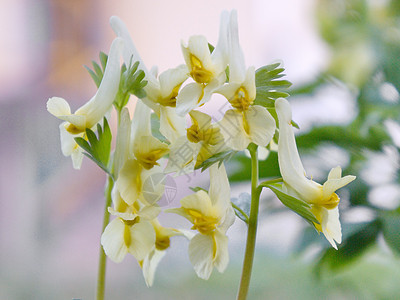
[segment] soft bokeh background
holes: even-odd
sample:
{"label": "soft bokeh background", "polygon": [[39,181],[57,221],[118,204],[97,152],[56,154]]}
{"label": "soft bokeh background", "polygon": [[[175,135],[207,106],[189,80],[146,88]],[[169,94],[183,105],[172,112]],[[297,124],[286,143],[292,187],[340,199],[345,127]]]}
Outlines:
{"label": "soft bokeh background", "polygon": [[[215,45],[218,33],[219,14],[222,10],[235,8],[238,12],[240,38],[247,65],[259,66],[282,60],[288,78],[293,84],[292,100],[294,119],[300,126],[299,144],[307,171],[322,182],[330,168],[339,164],[359,178],[352,189],[342,191],[342,225],[350,240],[337,255],[326,251],[327,245],[322,236],[304,230],[308,226],[298,216],[284,208],[267,193],[263,194],[261,218],[250,299],[390,299],[399,298],[400,262],[395,250],[400,248],[399,226],[399,112],[399,5],[390,0],[342,1],[291,0],[275,1],[160,1],[30,0],[3,0],[0,12],[0,140],[1,177],[0,182],[0,299],[90,299],[94,297],[103,202],[104,173],[86,158],[80,171],[73,170],[71,160],[61,155],[58,127],[59,121],[46,112],[45,103],[50,96],[64,97],[76,109],[95,93],[95,86],[83,66],[97,59],[99,51],[107,52],[114,35],[108,24],[109,17],[116,14],[127,23],[133,39],[147,66],[157,65],[160,71],[183,63],[179,42],[194,34],[203,34]],[[170,251],[159,267],[154,286],[146,289],[138,264],[129,256],[120,264],[108,263],[107,296],[112,299],[233,299],[238,285],[245,238],[245,225],[238,219],[229,232],[231,261],[225,274],[214,273],[208,282],[197,279],[188,259],[186,240],[174,238]],[[250,189],[246,180],[246,162],[240,157],[229,164],[233,182],[232,197]],[[192,178],[179,178],[177,195],[170,207],[177,206],[180,198],[190,192],[189,186],[207,186],[207,173],[196,172]],[[161,223],[187,227],[187,223],[162,216]],[[273,166],[266,164],[265,176],[274,175]],[[316,267],[318,261],[330,270],[321,275],[321,268]]]}

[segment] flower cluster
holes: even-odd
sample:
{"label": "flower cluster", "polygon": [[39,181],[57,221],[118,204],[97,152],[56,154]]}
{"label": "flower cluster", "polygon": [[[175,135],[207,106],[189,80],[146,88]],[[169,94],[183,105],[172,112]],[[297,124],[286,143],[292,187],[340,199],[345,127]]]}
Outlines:
{"label": "flower cluster", "polygon": [[[218,41],[214,49],[204,36],[191,36],[187,44],[182,43],[183,58],[185,63],[158,75],[156,69],[148,69],[137,51],[125,25],[118,17],[111,17],[110,24],[117,37],[112,43],[108,57],[102,57],[102,68],[94,63],[95,71],[90,73],[99,85],[97,94],[73,114],[65,99],[54,97],[47,102],[47,108],[50,113],[64,121],[59,127],[63,154],[72,158],[74,168],[80,168],[84,153],[88,156],[110,175],[109,187],[112,204],[107,210],[114,218],[106,227],[101,237],[101,243],[107,256],[115,262],[121,262],[128,253],[134,256],[142,269],[147,285],[152,285],[156,267],[170,245],[170,239],[175,236],[183,236],[189,239],[189,258],[198,276],[207,280],[215,267],[220,273],[226,269],[229,260],[227,231],[235,219],[235,211],[231,204],[229,183],[223,162],[225,152],[230,154],[245,150],[251,145],[265,150],[274,140],[278,142],[279,164],[283,179],[279,185],[262,185],[272,189],[282,201],[313,224],[318,231],[322,232],[334,247],[342,240],[337,206],[340,200],[335,191],[354,180],[354,176],[341,177],[340,166],[332,170],[326,183],[322,185],[306,178],[297,150],[291,123],[291,111],[284,92],[279,91],[279,86],[289,85],[287,81],[272,81],[283,76],[277,64],[264,67],[256,71],[254,67],[246,67],[239,41],[236,11],[224,12],[221,17]],[[195,193],[180,200],[181,207],[168,209],[164,212],[178,214],[192,223],[191,231],[163,227],[157,219],[162,209],[158,202],[163,196],[165,185],[155,183],[157,177],[161,184],[168,174],[188,174],[198,168],[209,168],[210,190],[196,189]],[[212,99],[212,94],[222,94],[231,106],[220,121],[197,109]],[[110,155],[111,135],[107,120],[114,105],[118,116],[118,127],[114,152]],[[132,119],[126,106],[129,100],[135,101],[134,115]],[[151,120],[157,120],[159,127],[158,131]],[[125,64],[120,65],[121,55]],[[279,140],[276,134],[279,129]]]}

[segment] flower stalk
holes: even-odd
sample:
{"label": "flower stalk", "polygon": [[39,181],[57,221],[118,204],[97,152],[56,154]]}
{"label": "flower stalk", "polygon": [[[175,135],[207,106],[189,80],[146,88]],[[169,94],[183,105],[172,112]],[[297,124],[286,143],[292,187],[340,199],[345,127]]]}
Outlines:
{"label": "flower stalk", "polygon": [[243,300],[247,299],[252,270],[254,256],[256,237],[258,220],[259,208],[259,200],[262,188],[258,186],[258,178],[259,174],[258,167],[258,160],[257,147],[255,144],[251,144],[248,148],[251,156],[251,203],[249,220],[248,225],[248,229],[245,253],[240,284],[238,293],[237,298],[239,300]]}
{"label": "flower stalk", "polygon": [[[97,285],[96,300],[103,300],[105,295],[105,287],[106,265],[106,258],[107,258],[102,245],[100,243],[99,259],[98,270]],[[103,233],[110,220],[110,214],[108,211],[108,207],[110,207],[112,202],[111,193],[114,183],[112,176],[108,176],[107,183],[105,191],[105,204],[102,229],[101,233]]]}

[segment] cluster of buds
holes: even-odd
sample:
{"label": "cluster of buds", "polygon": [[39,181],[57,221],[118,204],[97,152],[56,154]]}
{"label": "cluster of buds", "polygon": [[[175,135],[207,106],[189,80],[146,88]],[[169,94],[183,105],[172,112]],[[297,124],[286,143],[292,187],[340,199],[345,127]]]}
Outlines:
{"label": "cluster of buds", "polygon": [[[220,273],[226,269],[229,260],[227,231],[235,219],[235,212],[231,204],[229,183],[223,162],[226,153],[230,154],[245,150],[251,145],[264,149],[278,143],[279,164],[283,180],[281,184],[265,186],[271,188],[284,203],[304,217],[336,247],[335,241],[341,243],[341,232],[337,206],[340,200],[334,191],[354,180],[354,176],[341,177],[341,167],[334,168],[330,173],[327,182],[321,185],[307,178],[298,154],[291,121],[291,112],[286,93],[279,91],[279,85],[287,86],[289,82],[274,80],[283,76],[277,64],[266,66],[256,71],[254,67],[246,67],[239,41],[236,11],[225,12],[221,16],[218,42],[214,48],[204,36],[191,36],[187,44],[182,43],[182,52],[185,63],[158,75],[155,69],[148,70],[137,51],[125,25],[118,17],[112,17],[110,21],[111,26],[117,36],[112,43],[108,57],[101,56],[103,71],[97,64],[91,74],[98,84],[98,90],[94,97],[73,114],[66,100],[56,97],[50,98],[47,104],[48,112],[64,121],[60,126],[61,143],[63,154],[71,157],[75,168],[80,168],[84,153],[109,174],[112,205],[107,209],[114,218],[106,227],[100,240],[107,257],[116,262],[121,262],[128,253],[134,256],[142,269],[147,285],[152,285],[157,265],[170,245],[170,239],[175,236],[183,236],[189,239],[189,258],[198,276],[207,280],[215,267]],[[169,174],[188,174],[198,168],[209,168],[210,184],[209,190],[197,189],[195,193],[181,199],[179,208],[171,208],[164,211],[180,215],[193,224],[192,231],[163,227],[157,219],[162,209],[158,203],[165,191],[164,184],[152,184],[150,190],[147,185],[158,175],[164,178]],[[208,102],[216,93],[224,96],[231,107],[219,120],[197,109]],[[111,135],[107,120],[114,105],[118,115],[118,127],[114,152],[110,153]],[[126,106],[129,101],[135,101],[135,110],[132,119]],[[158,121],[159,127],[158,135],[154,134],[153,118]],[[120,66],[121,55],[125,63]]]}

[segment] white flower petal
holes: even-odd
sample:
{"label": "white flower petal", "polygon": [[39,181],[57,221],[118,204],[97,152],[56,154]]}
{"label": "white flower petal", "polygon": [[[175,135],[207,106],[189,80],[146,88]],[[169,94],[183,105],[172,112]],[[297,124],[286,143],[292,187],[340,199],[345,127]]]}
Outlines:
{"label": "white flower petal", "polygon": [[112,16],[109,21],[112,29],[118,37],[120,37],[124,40],[125,44],[123,54],[124,62],[128,66],[132,58],[132,64],[139,60],[139,69],[141,69],[148,75],[148,71],[141,58],[131,38],[128,30],[126,26],[122,20],[116,16]]}
{"label": "white flower petal", "polygon": [[337,247],[335,241],[339,244],[340,244],[342,240],[341,225],[339,219],[339,211],[337,206],[336,208],[329,210],[327,209],[322,207],[321,209],[322,213],[322,221],[321,223],[322,231],[326,238],[332,246],[336,249],[337,249]]}
{"label": "white flower petal", "polygon": [[103,77],[97,92],[93,98],[74,113],[77,115],[82,115],[86,116],[86,128],[90,128],[100,121],[111,107],[113,103],[116,94],[119,88],[120,74],[120,56],[124,45],[123,38],[116,38],[112,43]]}
{"label": "white flower petal", "polygon": [[117,263],[121,262],[127,254],[128,249],[125,243],[124,237],[125,227],[126,225],[119,218],[115,218],[112,222],[108,224],[103,233],[101,237],[101,244],[107,256],[113,261]]}
{"label": "white flower petal", "polygon": [[217,229],[214,233],[215,251],[214,261],[214,265],[220,273],[224,272],[229,262],[228,241],[228,237]]}
{"label": "white flower petal", "polygon": [[118,177],[115,183],[121,195],[124,200],[128,205],[132,205],[138,199],[142,192],[142,186],[143,184],[141,176],[142,168],[138,161],[134,159],[130,159],[125,162],[119,173]]}
{"label": "white flower petal", "polygon": [[279,124],[278,160],[281,173],[284,181],[297,191],[301,195],[303,200],[310,202],[322,197],[322,189],[319,184],[305,177],[305,173],[297,148],[294,134],[291,122],[292,116],[289,102],[283,98],[278,98],[275,103],[276,111],[278,116]]}
{"label": "white flower petal", "polygon": [[331,179],[340,179],[342,174],[342,170],[340,166],[338,166],[336,167],[331,169],[331,170],[328,175],[328,180]]}
{"label": "white flower petal", "polygon": [[213,205],[220,207],[225,210],[227,207],[231,206],[230,201],[230,188],[228,179],[225,168],[223,163],[219,168],[217,163],[209,168],[210,179],[210,183],[209,196]]}
{"label": "white flower petal", "polygon": [[229,62],[230,78],[230,82],[237,83],[243,83],[245,80],[246,70],[244,58],[239,42],[238,30],[237,15],[236,11],[232,11],[230,18],[229,37]]}
{"label": "white flower petal", "polygon": [[156,249],[154,249],[154,250],[150,252],[150,254],[145,257],[142,264],[142,270],[145,281],[147,286],[149,287],[153,285],[154,277],[156,269],[161,260],[165,255],[166,251],[160,251]]}
{"label": "white flower petal", "polygon": [[156,238],[155,232],[153,227],[150,222],[146,221],[141,221],[133,225],[130,229],[131,238],[131,242],[128,248],[129,253],[130,253],[139,261],[144,259],[154,247]]}
{"label": "white flower petal", "polygon": [[181,116],[177,115],[175,108],[171,107],[160,106],[160,131],[172,144],[181,136],[185,135],[185,118]]}
{"label": "white flower petal", "polygon": [[161,96],[164,98],[169,96],[176,87],[181,85],[188,77],[188,73],[189,73],[188,69],[186,65],[181,65],[173,69],[169,69],[162,73],[161,73],[159,77],[160,87]]}
{"label": "white flower petal", "polygon": [[203,85],[196,83],[189,83],[189,84],[182,88],[180,92],[177,97],[176,106],[176,111],[178,115],[183,116],[184,116],[192,110],[199,106],[199,104],[201,101],[204,93],[203,86]]}
{"label": "white flower petal", "polygon": [[235,110],[227,110],[223,118],[219,123],[219,126],[221,130],[221,134],[223,135],[226,145],[232,149],[239,151],[245,150],[251,141],[249,137],[244,130],[243,115],[239,112]]}
{"label": "white flower petal", "polygon": [[114,170],[115,174],[118,174],[123,165],[129,156],[129,152],[131,131],[131,122],[128,109],[124,108],[121,113],[120,124],[119,122],[116,140],[116,145],[113,159],[114,161]]}
{"label": "white flower petal", "polygon": [[356,176],[348,175],[339,179],[328,179],[323,185],[323,197],[326,198],[330,198],[330,194],[331,195],[337,190],[343,187],[356,179]]}
{"label": "white flower petal", "polygon": [[[151,114],[151,109],[140,100],[138,100],[136,104],[134,113],[132,121],[131,134],[131,140],[134,144],[136,139],[140,139],[140,137],[145,136],[152,136],[151,131],[151,120],[150,122]],[[135,145],[131,145],[131,151],[133,151]]]}
{"label": "white flower petal", "polygon": [[192,238],[189,244],[189,258],[191,262],[198,277],[207,280],[210,276],[212,272],[213,265],[214,241],[211,235],[206,235],[198,234]]}
{"label": "white flower petal", "polygon": [[212,203],[210,198],[206,191],[201,190],[193,194],[189,195],[181,199],[180,202],[183,208],[197,211],[200,213],[204,216],[209,216],[214,214],[214,210],[212,207]]}
{"label": "white flower petal", "polygon": [[255,105],[250,107],[246,112],[245,110],[245,116],[248,124],[250,140],[254,143],[260,146],[266,147],[272,139],[275,132],[276,127],[274,118],[270,114],[267,109],[261,106]]}
{"label": "white flower petal", "polygon": [[67,123],[65,122],[59,125],[60,132],[61,148],[61,149],[64,156],[71,156],[73,164],[74,169],[80,169],[82,163],[83,157],[83,150],[79,147],[74,139],[76,137],[82,137],[82,134],[74,135],[70,134],[65,128],[65,127]]}
{"label": "white flower petal", "polygon": [[[229,42],[228,43],[229,35],[229,28],[228,28],[230,20],[229,19],[229,13],[226,11],[222,11],[220,18],[220,24],[218,41],[214,50],[211,56],[213,62],[215,66],[215,72],[217,73],[224,72],[229,60],[228,54]],[[231,17],[236,12],[232,11]]]}
{"label": "white flower petal", "polygon": [[47,110],[53,115],[57,117],[62,116],[70,115],[71,113],[70,107],[66,100],[62,98],[58,97],[51,97],[47,102]]}

